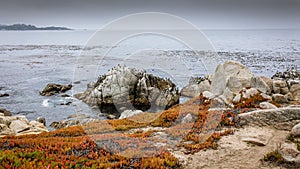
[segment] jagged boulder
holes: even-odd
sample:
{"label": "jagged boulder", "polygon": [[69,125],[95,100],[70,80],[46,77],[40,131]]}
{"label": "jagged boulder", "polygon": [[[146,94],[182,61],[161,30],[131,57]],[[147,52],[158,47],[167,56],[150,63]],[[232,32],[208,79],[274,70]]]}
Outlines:
{"label": "jagged boulder", "polygon": [[108,113],[122,113],[117,109],[120,107],[125,107],[132,110],[136,109],[145,111],[144,110],[160,108],[168,108],[178,103],[180,95],[176,86],[171,80],[158,77],[151,74],[147,74],[145,70],[139,71],[135,69],[124,66],[119,65],[108,71],[108,73],[99,77],[96,83],[92,83],[88,85],[88,89],[84,92],[79,94],[75,94],[74,96],[79,99],[92,106],[98,106],[100,110]]}
{"label": "jagged boulder", "polygon": [[238,93],[243,87],[250,87],[250,82],[252,77],[254,77],[253,73],[245,66],[238,62],[232,61],[227,61],[223,64],[218,65],[213,76],[213,79],[211,85],[210,92],[217,96],[218,95],[222,95],[227,86],[232,92]]}

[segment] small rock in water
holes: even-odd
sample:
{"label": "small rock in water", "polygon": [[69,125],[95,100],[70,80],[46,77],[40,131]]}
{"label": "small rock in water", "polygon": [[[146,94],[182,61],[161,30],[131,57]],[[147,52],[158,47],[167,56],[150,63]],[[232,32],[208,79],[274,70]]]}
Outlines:
{"label": "small rock in water", "polygon": [[73,82],[73,84],[80,84],[82,82],[80,81],[77,81]]}
{"label": "small rock in water", "polygon": [[64,92],[71,89],[72,87],[72,85],[71,84],[67,85],[55,84],[49,83],[51,84],[47,84],[47,85],[40,94],[40,95],[45,96],[50,96],[60,93]]}
{"label": "small rock in water", "polygon": [[70,101],[66,101],[68,102],[61,103],[60,105],[69,105],[73,102]]}
{"label": "small rock in water", "polygon": [[10,94],[4,93],[0,93],[0,97],[8,97],[9,95]]}
{"label": "small rock in water", "polygon": [[70,97],[70,95],[64,93],[64,94],[61,95],[61,97]]}
{"label": "small rock in water", "polygon": [[5,117],[6,116],[12,116],[12,113],[9,111],[5,109],[0,109],[0,113],[3,113]]}

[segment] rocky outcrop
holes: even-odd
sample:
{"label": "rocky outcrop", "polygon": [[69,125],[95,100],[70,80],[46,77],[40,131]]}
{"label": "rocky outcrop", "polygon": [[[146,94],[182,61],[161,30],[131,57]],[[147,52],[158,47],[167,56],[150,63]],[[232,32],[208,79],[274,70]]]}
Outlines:
{"label": "rocky outcrop", "polygon": [[299,83],[300,79],[300,73],[296,68],[292,67],[291,69],[287,69],[286,71],[282,72],[276,72],[272,77],[272,79],[285,81],[290,85],[294,83]]}
{"label": "rocky outcrop", "polygon": [[37,121],[33,121],[29,122],[26,118],[25,116],[6,116],[2,113],[0,113],[0,137],[1,137],[9,135],[17,135],[34,134],[38,134],[42,132],[46,132],[48,131],[44,124]]}
{"label": "rocky outcrop", "polygon": [[294,126],[300,122],[300,108],[279,108],[275,109],[270,109],[253,111],[248,113],[239,114],[240,125],[246,125],[265,126],[271,126],[277,129],[286,130],[291,130],[293,126]]}
{"label": "rocky outcrop", "polygon": [[89,117],[89,116],[82,114],[75,114],[70,116],[66,119],[61,121],[55,121],[50,124],[50,128],[51,127],[55,129],[65,128],[66,127],[78,125],[85,125],[92,122],[96,121],[97,119]]}
{"label": "rocky outcrop", "polygon": [[71,84],[67,85],[56,84],[50,83],[51,84],[47,84],[47,85],[40,94],[40,95],[45,96],[50,96],[60,93],[70,90],[72,87],[72,85]]}
{"label": "rocky outcrop", "polygon": [[99,77],[96,83],[92,83],[88,85],[88,89],[84,92],[74,96],[79,99],[92,106],[98,106],[100,110],[106,113],[119,113],[123,111],[117,110],[121,107],[125,107],[128,109],[136,109],[140,110],[157,109],[166,109],[178,103],[179,101],[179,93],[177,88],[175,84],[170,80],[157,77],[151,74],[147,74],[145,70],[139,71],[135,69],[124,66],[119,65],[109,70],[108,73]]}
{"label": "rocky outcrop", "polygon": [[[207,76],[212,78],[201,78],[196,82],[191,82],[181,90],[181,95],[193,97],[198,96],[201,92],[206,97],[212,99],[212,107],[218,108],[214,106],[229,107],[233,107],[233,103],[237,103],[243,98],[249,98],[257,94],[259,94],[264,98],[270,102],[272,101],[276,102],[280,104],[287,104],[291,101],[300,101],[300,80],[299,73],[296,69],[287,70],[286,72],[280,73],[278,72],[271,78],[263,76],[256,76],[245,66],[238,62],[232,61],[227,61],[223,64],[218,65],[213,75]],[[267,109],[271,108],[270,104],[265,103],[261,105],[261,108]]]}

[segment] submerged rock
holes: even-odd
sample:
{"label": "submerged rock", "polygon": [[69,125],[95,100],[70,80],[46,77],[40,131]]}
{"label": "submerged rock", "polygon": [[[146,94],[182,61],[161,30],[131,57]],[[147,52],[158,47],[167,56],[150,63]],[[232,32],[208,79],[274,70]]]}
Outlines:
{"label": "submerged rock", "polygon": [[133,109],[144,110],[160,108],[161,109],[166,109],[178,103],[179,103],[179,94],[178,90],[176,86],[171,80],[158,77],[151,74],[147,74],[145,70],[139,71],[135,69],[124,66],[119,65],[109,70],[108,73],[99,77],[96,83],[90,84],[85,92],[79,94],[75,94],[75,97],[83,101],[91,106],[98,106],[100,110],[106,113],[120,113],[119,108],[121,107],[125,107],[128,109]]}
{"label": "submerged rock", "polygon": [[9,111],[5,109],[0,109],[0,113],[3,113],[4,116],[12,116],[12,113]]}
{"label": "submerged rock", "polygon": [[71,84],[67,85],[56,84],[50,83],[51,84],[47,84],[47,85],[40,94],[40,95],[45,96],[50,96],[60,93],[64,92],[71,89],[72,87],[72,85]]}

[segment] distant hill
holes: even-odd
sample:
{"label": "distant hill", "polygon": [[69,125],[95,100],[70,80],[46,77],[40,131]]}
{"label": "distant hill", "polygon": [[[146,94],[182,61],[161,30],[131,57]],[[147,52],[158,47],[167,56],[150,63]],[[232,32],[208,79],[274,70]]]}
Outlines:
{"label": "distant hill", "polygon": [[23,31],[28,30],[73,30],[65,27],[57,27],[53,26],[49,27],[37,27],[33,25],[21,24],[15,24],[11,25],[0,25],[0,30],[25,30]]}

